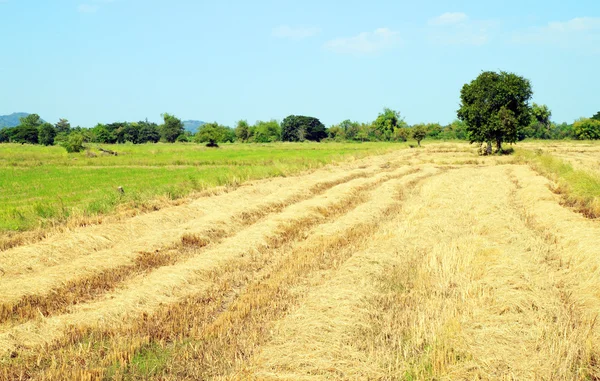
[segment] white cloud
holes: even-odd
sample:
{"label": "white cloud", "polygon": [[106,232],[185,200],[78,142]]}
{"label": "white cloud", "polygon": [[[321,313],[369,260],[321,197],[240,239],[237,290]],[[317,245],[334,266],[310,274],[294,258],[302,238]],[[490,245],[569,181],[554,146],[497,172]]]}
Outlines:
{"label": "white cloud", "polygon": [[497,23],[492,21],[478,20],[471,20],[465,13],[457,12],[452,13],[445,13],[428,21],[428,37],[430,41],[436,44],[447,45],[465,45],[480,46],[486,44],[491,39],[490,34],[497,25]]}
{"label": "white cloud", "polygon": [[436,17],[429,20],[428,24],[432,26],[444,26],[455,25],[463,23],[467,21],[469,17],[465,13],[459,12],[448,12]]}
{"label": "white cloud", "polygon": [[287,25],[282,25],[277,27],[272,30],[272,36],[279,38],[287,38],[297,40],[299,40],[315,36],[320,33],[320,28],[316,27],[309,26],[299,27],[291,27]]}
{"label": "white cloud", "polygon": [[77,8],[78,12],[83,13],[92,13],[96,12],[99,8],[100,7],[96,5],[86,4],[80,4]]}
{"label": "white cloud", "polygon": [[576,48],[599,50],[598,47],[600,43],[600,18],[590,17],[579,17],[567,21],[551,22],[544,26],[531,28],[514,34],[512,40],[514,43],[527,44],[546,44],[555,45],[566,48],[578,49]]}
{"label": "white cloud", "polygon": [[370,54],[379,52],[392,47],[400,43],[401,40],[398,32],[385,28],[379,28],[372,32],[364,32],[352,37],[344,38],[339,38],[331,40],[325,43],[324,47],[327,49],[337,53],[354,54]]}

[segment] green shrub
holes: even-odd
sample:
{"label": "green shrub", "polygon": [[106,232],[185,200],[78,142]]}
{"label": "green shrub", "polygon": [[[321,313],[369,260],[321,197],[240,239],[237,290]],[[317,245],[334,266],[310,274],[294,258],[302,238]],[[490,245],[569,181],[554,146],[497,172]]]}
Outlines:
{"label": "green shrub", "polygon": [[73,133],[68,136],[68,138],[62,144],[62,145],[66,150],[69,153],[77,153],[83,151],[85,147],[83,145],[83,137],[81,134],[77,133]]}

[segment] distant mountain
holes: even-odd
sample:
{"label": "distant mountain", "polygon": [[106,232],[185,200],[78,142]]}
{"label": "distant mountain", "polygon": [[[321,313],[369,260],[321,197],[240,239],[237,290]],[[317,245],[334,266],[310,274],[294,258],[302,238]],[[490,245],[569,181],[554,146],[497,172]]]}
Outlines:
{"label": "distant mountain", "polygon": [[185,120],[187,121],[183,121],[184,127],[185,130],[190,132],[192,133],[196,133],[199,127],[207,123],[203,122],[205,121],[191,120]]}
{"label": "distant mountain", "polygon": [[14,127],[19,125],[20,123],[20,118],[30,115],[29,113],[19,112],[15,113],[13,113],[9,115],[0,115],[0,128],[9,127]]}

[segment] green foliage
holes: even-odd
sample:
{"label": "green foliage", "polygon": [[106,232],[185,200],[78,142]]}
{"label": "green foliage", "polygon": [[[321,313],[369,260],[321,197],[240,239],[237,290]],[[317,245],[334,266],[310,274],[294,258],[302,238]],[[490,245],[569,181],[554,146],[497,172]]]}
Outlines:
{"label": "green foliage", "polygon": [[313,141],[319,141],[327,137],[326,127],[316,118],[308,116],[302,116],[290,115],[284,119],[281,125],[281,139],[284,141],[289,141],[291,142],[308,140]]}
{"label": "green foliage", "polygon": [[251,137],[250,127],[247,121],[245,120],[241,120],[237,122],[237,125],[235,129],[235,134],[238,141],[245,142]]}
{"label": "green foliage", "polygon": [[21,125],[14,127],[11,131],[11,141],[14,142],[23,144],[27,143],[32,144],[38,144],[38,126],[28,125]]}
{"label": "green foliage", "polygon": [[70,124],[67,119],[65,119],[61,118],[55,125],[56,132],[59,133],[66,133],[68,134],[70,132],[71,128]]}
{"label": "green foliage", "polygon": [[30,114],[26,116],[21,118],[20,119],[20,125],[22,126],[26,126],[30,127],[32,126],[38,128],[43,122],[39,115],[37,114]]}
{"label": "green foliage", "polygon": [[598,112],[593,116],[592,116],[591,120],[592,119],[600,121],[600,111]]}
{"label": "green foliage", "polygon": [[117,138],[115,134],[105,125],[101,124],[97,124],[92,130],[94,138],[93,141],[97,143],[111,144],[116,142]]}
{"label": "green foliage", "polygon": [[38,127],[38,143],[44,145],[48,146],[54,144],[55,137],[57,132],[53,125],[49,123],[44,123]]}
{"label": "green foliage", "polygon": [[436,138],[444,140],[467,140],[466,123],[459,120],[455,120],[450,125],[444,126],[439,134]]}
{"label": "green foliage", "polygon": [[395,141],[399,141],[406,142],[411,136],[411,132],[410,128],[406,127],[395,128],[397,129],[394,132],[394,139]]}
{"label": "green foliage", "polygon": [[79,133],[71,133],[65,142],[61,145],[65,148],[68,153],[77,153],[83,151],[85,147],[83,145],[83,137],[84,136]]}
{"label": "green foliage", "polygon": [[187,143],[192,141],[193,139],[193,137],[187,134],[188,131],[186,131],[186,133],[179,135],[176,140],[176,142],[181,143]]}
{"label": "green foliage", "polygon": [[254,142],[261,143],[269,143],[279,141],[281,140],[282,129],[279,123],[275,120],[271,120],[269,121],[257,121],[254,126],[253,131],[253,138]]}
{"label": "green foliage", "polygon": [[420,147],[420,145],[421,141],[427,136],[427,126],[423,124],[419,124],[412,127],[412,136],[417,142]]}
{"label": "green foliage", "polygon": [[11,129],[7,128],[1,128],[0,131],[0,143],[8,143],[10,140],[11,135],[10,133]]}
{"label": "green foliage", "polygon": [[160,115],[164,118],[164,123],[160,127],[161,136],[165,141],[170,143],[175,142],[178,136],[184,132],[184,126],[181,120],[173,115],[166,113]]}
{"label": "green foliage", "polygon": [[466,122],[468,135],[470,142],[488,143],[495,142],[499,152],[503,142],[513,143],[517,141],[519,131],[530,123],[531,111],[528,103],[532,95],[531,84],[528,80],[515,74],[502,71],[498,72],[483,72],[469,84],[465,84],[461,91],[461,105],[457,113],[460,120]]}
{"label": "green foliage", "polygon": [[550,120],[551,112],[549,108],[545,105],[538,105],[537,103],[533,103],[531,110],[531,121],[528,126],[524,127],[519,133],[518,139],[522,140],[526,138],[543,139],[550,139],[553,137],[552,124]]}
{"label": "green foliage", "polygon": [[157,143],[160,139],[160,134],[157,123],[151,123],[146,120],[144,121],[140,121],[137,125],[139,130],[138,133],[138,143],[143,144],[141,143],[146,143],[150,142],[153,143]]}
{"label": "green foliage", "polygon": [[443,127],[438,123],[430,123],[425,125],[426,133],[426,137],[437,140],[441,138],[443,130]]}
{"label": "green foliage", "polygon": [[130,142],[135,144],[139,143],[139,131],[137,123],[123,123],[117,131],[117,140],[119,143]]}
{"label": "green foliage", "polygon": [[393,139],[394,133],[397,128],[406,127],[406,125],[401,117],[400,112],[395,111],[389,108],[384,108],[383,112],[379,114],[375,121],[373,122],[373,126],[376,132],[376,136],[381,140],[389,141]]}
{"label": "green foliage", "polygon": [[327,130],[328,136],[329,138],[336,141],[342,141],[346,139],[345,132],[343,128],[338,125],[336,125],[331,127]]}
{"label": "green foliage", "polygon": [[197,143],[207,143],[207,146],[212,147],[218,147],[218,143],[228,142],[232,142],[235,138],[235,133],[228,127],[220,125],[215,122],[213,123],[207,123],[200,127],[194,138]]}
{"label": "green foliage", "polygon": [[600,121],[595,119],[583,118],[576,121],[573,125],[573,131],[574,135],[577,139],[584,140],[595,140],[600,139]]}

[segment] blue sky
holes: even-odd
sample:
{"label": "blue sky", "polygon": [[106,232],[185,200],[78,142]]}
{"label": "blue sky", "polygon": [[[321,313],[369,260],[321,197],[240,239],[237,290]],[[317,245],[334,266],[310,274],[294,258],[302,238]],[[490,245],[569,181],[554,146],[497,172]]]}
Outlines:
{"label": "blue sky", "polygon": [[52,123],[65,116],[73,125],[92,126],[99,122],[148,120],[160,122],[160,114],[167,111],[183,119],[199,119],[233,126],[238,119],[256,120],[281,119],[290,114],[317,116],[328,126],[346,119],[372,121],[385,106],[400,111],[408,123],[431,122],[450,123],[456,116],[461,85],[474,79],[483,69],[512,71],[532,81],[535,102],[548,104],[556,122],[568,121],[600,111],[600,76],[600,0],[495,1],[312,1],[268,1],[36,0],[0,0],[0,115],[16,111],[35,112]]}

